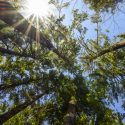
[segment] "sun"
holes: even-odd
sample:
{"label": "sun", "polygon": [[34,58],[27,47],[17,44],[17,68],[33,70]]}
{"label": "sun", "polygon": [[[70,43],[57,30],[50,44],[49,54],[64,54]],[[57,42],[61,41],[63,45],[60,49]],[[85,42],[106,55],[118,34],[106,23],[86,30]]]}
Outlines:
{"label": "sun", "polygon": [[53,14],[53,7],[50,3],[49,5],[49,0],[26,0],[26,5],[25,3],[26,8],[26,12],[29,16],[32,15],[42,18],[44,18],[52,14]]}
{"label": "sun", "polygon": [[[27,21],[28,19],[28,24],[29,24],[25,32],[25,34],[27,34],[28,35],[30,31],[32,26],[33,26],[37,29],[36,32],[36,41],[37,43],[40,42],[40,38],[41,28],[42,30],[41,25],[42,27],[46,27],[50,26],[48,25],[50,22],[50,21],[48,17],[53,16],[51,15],[56,16],[55,12],[56,12],[55,6],[54,5],[49,3],[51,1],[49,0],[22,0],[22,6],[20,10],[20,12],[24,17]],[[26,20],[22,20],[15,25],[16,26],[23,22],[24,21]]]}

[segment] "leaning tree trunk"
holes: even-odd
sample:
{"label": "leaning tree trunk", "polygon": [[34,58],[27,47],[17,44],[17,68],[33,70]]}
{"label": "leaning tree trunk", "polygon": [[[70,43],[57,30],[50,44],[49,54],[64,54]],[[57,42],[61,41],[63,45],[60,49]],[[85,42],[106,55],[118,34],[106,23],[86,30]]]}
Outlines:
{"label": "leaning tree trunk", "polygon": [[33,97],[31,101],[27,101],[22,104],[21,104],[7,112],[1,115],[0,116],[0,125],[2,124],[17,114],[22,111],[26,108],[31,105],[37,100],[42,97],[45,93],[41,93],[43,94],[38,95],[34,97]]}

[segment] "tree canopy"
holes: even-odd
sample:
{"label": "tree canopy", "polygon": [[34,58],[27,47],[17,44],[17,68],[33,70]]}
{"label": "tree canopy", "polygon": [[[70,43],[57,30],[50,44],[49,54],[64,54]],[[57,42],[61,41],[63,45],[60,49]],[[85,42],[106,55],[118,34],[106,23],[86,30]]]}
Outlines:
{"label": "tree canopy", "polygon": [[[54,125],[117,125],[124,125],[125,114],[115,111],[110,106],[121,99],[124,99],[125,93],[125,55],[124,51],[125,44],[124,33],[117,35],[115,41],[105,33],[100,33],[100,27],[102,20],[102,14],[107,13],[111,13],[112,16],[118,5],[125,1],[121,0],[109,0],[105,1],[83,0],[82,4],[88,5],[94,14],[90,16],[89,12],[81,10],[81,9],[74,6],[80,1],[75,0],[74,4],[70,1],[51,0],[50,3],[54,5],[57,11],[57,16],[51,15],[45,20],[38,18],[34,15],[32,15],[28,18],[24,17],[19,10],[23,7],[21,0],[11,0],[8,2],[4,0],[0,0],[0,124],[9,125],[39,125],[43,124]],[[96,26],[94,31],[97,35],[93,38],[85,38],[89,27],[83,25],[87,21],[89,21]],[[66,16],[65,10],[71,9],[71,14],[72,21],[67,25],[65,24]],[[125,102],[121,102],[123,107],[125,110]],[[38,30],[37,21],[39,22],[39,28]]]}

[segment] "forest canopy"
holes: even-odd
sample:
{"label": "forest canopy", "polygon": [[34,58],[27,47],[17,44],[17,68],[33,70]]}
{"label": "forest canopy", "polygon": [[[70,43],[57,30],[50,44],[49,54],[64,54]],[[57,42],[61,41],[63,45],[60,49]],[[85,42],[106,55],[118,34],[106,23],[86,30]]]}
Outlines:
{"label": "forest canopy", "polygon": [[[123,18],[125,17],[124,12],[125,6],[121,7],[125,2],[124,0],[55,0],[51,0],[45,4],[43,3],[42,4],[49,8],[50,6],[54,7],[54,13],[46,13],[49,15],[44,15],[31,12],[27,14],[26,1],[18,0],[0,0],[0,125],[47,125],[121,125],[125,125],[125,99],[124,101],[125,93],[125,36],[124,32],[114,35],[112,30],[104,25],[104,22],[110,22],[113,16],[113,25],[116,25],[114,15],[120,12]],[[118,111],[117,106],[122,107],[122,111]]]}

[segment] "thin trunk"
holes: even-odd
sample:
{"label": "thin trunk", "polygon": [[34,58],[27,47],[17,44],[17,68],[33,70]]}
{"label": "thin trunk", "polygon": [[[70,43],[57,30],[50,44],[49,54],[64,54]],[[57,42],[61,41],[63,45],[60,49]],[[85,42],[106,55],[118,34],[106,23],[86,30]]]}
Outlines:
{"label": "thin trunk", "polygon": [[19,105],[7,112],[1,115],[0,116],[0,125],[7,121],[8,120],[13,117],[17,114],[22,111],[26,108],[31,105],[37,100],[41,98],[45,93],[38,95],[34,97],[33,97],[31,101],[27,101]]}
{"label": "thin trunk", "polygon": [[104,49],[100,52],[96,54],[96,55],[92,57],[93,56],[88,56],[82,58],[84,59],[88,59],[93,60],[104,55],[104,54],[117,50],[122,48],[125,47],[125,41],[122,41],[115,43],[109,47]]}
{"label": "thin trunk", "polygon": [[97,22],[97,45],[99,45],[99,22]]}
{"label": "thin trunk", "polygon": [[[9,25],[14,27],[17,30],[27,36],[36,41],[39,39],[42,46],[46,47],[50,50],[51,50],[55,53],[61,58],[65,61],[69,63],[68,57],[67,59],[63,54],[62,54],[53,46],[51,42],[46,35],[39,31],[30,23],[20,14],[16,12],[16,11],[10,3],[9,5],[9,3],[2,0],[2,1],[0,0],[0,19],[2,20]],[[39,33],[39,38],[37,38],[37,37]],[[12,12],[10,11],[11,9],[12,11]]]}

